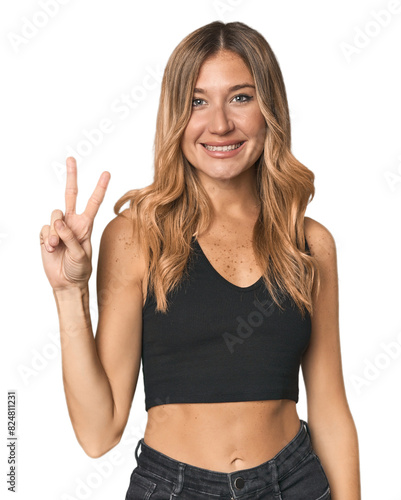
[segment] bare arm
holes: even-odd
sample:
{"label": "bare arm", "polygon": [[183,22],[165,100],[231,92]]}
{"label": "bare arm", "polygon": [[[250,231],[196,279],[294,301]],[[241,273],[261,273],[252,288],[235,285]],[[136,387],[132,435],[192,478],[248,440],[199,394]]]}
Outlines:
{"label": "bare arm", "polygon": [[118,434],[115,429],[114,420],[114,403],[111,388],[105,371],[97,353],[92,328],[89,310],[89,292],[87,284],[85,288],[73,287],[69,289],[53,290],[56,301],[59,318],[62,358],[62,370],[64,389],[70,418],[78,441],[88,455],[92,457],[99,456],[98,441],[101,434],[106,447],[110,448],[118,442]]}
{"label": "bare arm", "polygon": [[310,218],[305,218],[305,233],[312,255],[317,258],[321,276],[321,289],[318,297],[314,296],[314,304],[315,312],[312,319],[312,334],[311,341],[302,361],[302,368],[308,400],[308,422],[310,426],[313,447],[320,459],[329,480],[332,500],[361,500],[358,439],[356,428],[347,401],[342,371],[339,325],[338,281],[336,249],[334,239],[328,230],[322,225]]}
{"label": "bare arm", "polygon": [[[77,438],[86,453],[92,457],[101,456],[118,443],[125,427],[136,386],[141,356],[142,306],[142,278],[145,267],[132,238],[132,221],[121,215],[112,220],[104,230],[101,241],[98,265],[98,293],[99,315],[97,334],[94,339],[90,316],[88,283],[91,272],[91,250],[90,237],[94,219],[105,192],[109,180],[103,173],[83,215],[76,215],[75,208],[77,191],[75,159],[67,159],[66,209],[64,217],[60,209],[53,211],[50,226],[43,226],[40,236],[43,264],[55,297],[60,324],[63,382],[69,414]],[[61,220],[65,222],[64,228],[57,225]]]}
{"label": "bare arm", "polygon": [[93,335],[89,307],[89,295],[88,286],[83,288],[75,287],[54,291],[59,316],[62,353],[63,382],[70,418],[77,438],[86,453],[92,457],[99,457],[116,445],[120,440],[127,422],[137,382],[141,360],[142,294],[140,274],[143,270],[143,264],[135,251],[135,246],[130,236],[132,222],[120,215],[111,221],[105,229],[102,237],[99,254],[97,287],[98,295],[99,317],[96,340]]}

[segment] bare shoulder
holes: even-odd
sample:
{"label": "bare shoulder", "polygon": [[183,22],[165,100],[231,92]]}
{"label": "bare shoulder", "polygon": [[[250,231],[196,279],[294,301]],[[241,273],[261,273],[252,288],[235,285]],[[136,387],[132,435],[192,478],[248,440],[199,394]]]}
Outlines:
{"label": "bare shoulder", "polygon": [[120,237],[119,241],[123,240],[127,243],[134,243],[132,236],[132,228],[135,221],[132,220],[129,209],[125,209],[113,218],[106,226],[104,232],[108,236]]}
{"label": "bare shoulder", "polygon": [[138,240],[134,231],[133,231],[136,221],[132,219],[129,209],[125,209],[108,223],[105,228],[102,235],[100,247],[100,251],[108,262],[113,268],[118,267],[126,273],[126,276],[131,278],[138,283],[142,281],[146,267],[145,263]]}
{"label": "bare shoulder", "polygon": [[304,217],[304,226],[305,236],[309,246],[311,255],[318,260],[323,262],[335,258],[336,254],[336,246],[334,238],[330,231],[322,224],[315,220],[309,217]]}

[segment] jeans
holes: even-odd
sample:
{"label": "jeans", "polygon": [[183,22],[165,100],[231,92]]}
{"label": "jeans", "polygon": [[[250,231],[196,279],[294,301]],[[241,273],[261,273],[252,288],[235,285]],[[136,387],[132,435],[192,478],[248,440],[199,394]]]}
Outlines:
{"label": "jeans", "polygon": [[[320,460],[312,448],[308,423],[300,419],[300,429],[295,437],[271,459],[255,467],[227,473],[214,471],[198,467],[175,460],[146,445],[142,437],[138,442],[135,452],[137,464],[132,473],[125,500],[171,500],[177,498],[181,500],[203,500],[207,499],[222,500],[331,500],[330,486]],[[141,446],[141,452],[138,456],[138,447]]]}

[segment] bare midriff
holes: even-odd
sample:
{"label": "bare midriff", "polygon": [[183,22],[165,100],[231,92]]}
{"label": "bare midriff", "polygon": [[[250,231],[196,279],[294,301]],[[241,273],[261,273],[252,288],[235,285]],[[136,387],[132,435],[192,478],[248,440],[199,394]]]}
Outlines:
{"label": "bare midriff", "polygon": [[297,414],[295,401],[287,400],[237,402],[180,404],[157,405],[149,409],[147,424],[144,435],[145,444],[176,460],[205,469],[226,473],[257,466],[271,459],[295,437],[300,428],[300,421]]}

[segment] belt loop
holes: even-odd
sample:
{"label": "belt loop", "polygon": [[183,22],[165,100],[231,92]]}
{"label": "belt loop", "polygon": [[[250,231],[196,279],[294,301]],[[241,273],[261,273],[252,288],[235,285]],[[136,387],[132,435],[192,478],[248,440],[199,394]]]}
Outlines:
{"label": "belt loop", "polygon": [[270,461],[272,476],[272,480],[274,491],[274,497],[278,500],[282,500],[281,493],[279,486],[278,479],[278,473],[277,466],[275,460]]}
{"label": "belt loop", "polygon": [[308,425],[307,422],[302,420],[304,426],[306,430],[308,435],[309,435],[309,438],[311,438],[310,430]]}
{"label": "belt loop", "polygon": [[137,463],[138,463],[138,449],[141,444],[142,440],[142,438],[138,441],[135,451],[135,455]]}
{"label": "belt loop", "polygon": [[187,466],[183,463],[179,463],[178,466],[178,473],[176,482],[174,485],[173,491],[170,498],[174,498],[177,494],[180,494],[183,488],[184,482],[184,476],[185,466]]}

